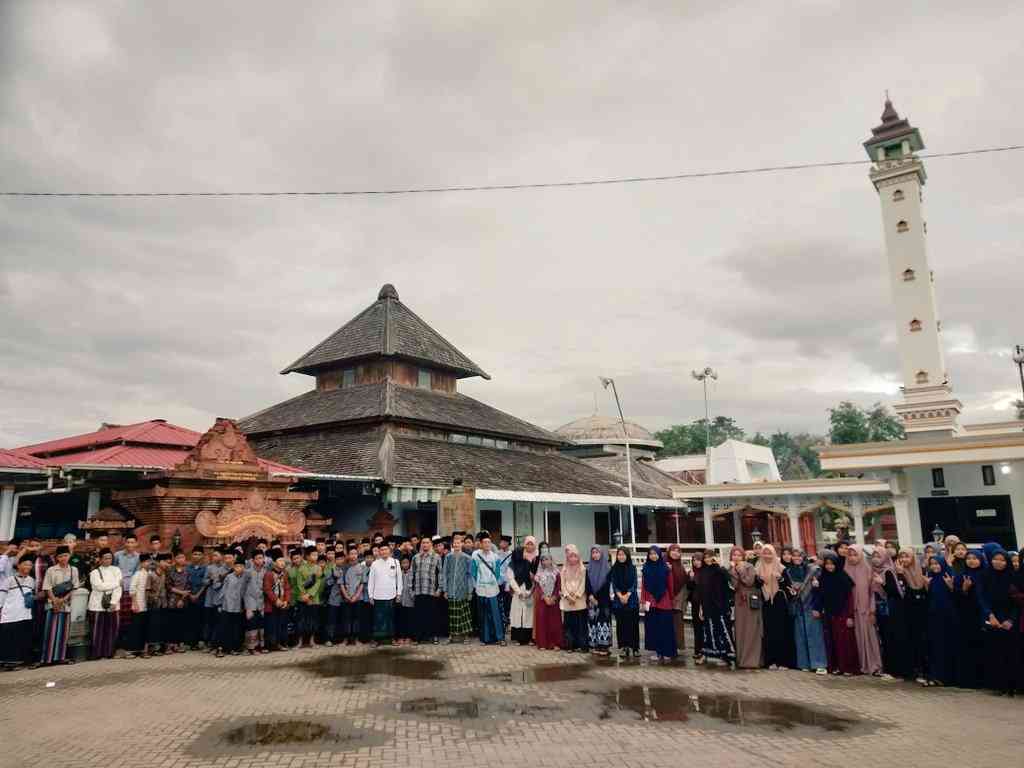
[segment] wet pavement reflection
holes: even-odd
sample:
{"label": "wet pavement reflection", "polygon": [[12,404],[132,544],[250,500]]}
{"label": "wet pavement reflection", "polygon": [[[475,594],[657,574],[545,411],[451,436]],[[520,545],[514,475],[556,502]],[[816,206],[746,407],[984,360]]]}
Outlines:
{"label": "wet pavement reflection", "polygon": [[604,709],[600,717],[606,719],[616,712],[631,712],[644,721],[688,722],[692,718],[708,717],[736,726],[768,727],[780,732],[802,726],[818,728],[830,732],[844,732],[861,721],[785,700],[751,698],[725,694],[690,693],[682,689],[654,686],[630,685],[599,693]]}
{"label": "wet pavement reflection", "polygon": [[391,676],[409,680],[439,680],[447,665],[441,660],[413,656],[397,650],[385,649],[362,654],[350,655],[330,654],[297,664],[298,668],[325,678],[346,678],[355,682],[364,682],[366,677],[373,675]]}

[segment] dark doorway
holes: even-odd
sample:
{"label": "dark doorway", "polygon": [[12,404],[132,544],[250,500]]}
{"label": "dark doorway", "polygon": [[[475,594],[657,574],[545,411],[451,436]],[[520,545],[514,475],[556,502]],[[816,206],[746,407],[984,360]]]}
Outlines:
{"label": "dark doorway", "polygon": [[406,510],[404,517],[404,525],[405,535],[432,536],[437,533],[437,504],[433,502],[419,502],[416,510]]}
{"label": "dark doorway", "polygon": [[1007,548],[1016,548],[1016,537],[1010,496],[1006,495],[926,498],[919,499],[920,518],[923,541],[933,541],[932,532],[937,525],[945,535],[956,534],[962,541],[974,544],[996,542]]}

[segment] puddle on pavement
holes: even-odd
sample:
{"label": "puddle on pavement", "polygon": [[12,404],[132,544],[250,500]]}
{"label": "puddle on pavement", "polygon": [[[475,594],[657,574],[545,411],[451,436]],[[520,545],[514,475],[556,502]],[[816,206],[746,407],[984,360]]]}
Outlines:
{"label": "puddle on pavement", "polygon": [[396,677],[411,680],[439,680],[446,666],[444,662],[436,659],[411,656],[399,651],[382,650],[369,653],[353,655],[330,654],[297,664],[299,668],[325,678],[345,678],[357,682],[363,682],[367,676],[376,675]]}
{"label": "puddle on pavement", "polygon": [[232,745],[257,746],[290,744],[329,741],[338,741],[340,737],[324,724],[308,721],[284,720],[282,721],[258,722],[231,729],[222,736],[225,743]]}
{"label": "puddle on pavement", "polygon": [[366,747],[380,746],[387,742],[386,734],[354,727],[350,720],[339,718],[316,717],[301,719],[264,716],[213,722],[187,749],[192,754],[202,756],[235,755],[242,751],[274,752],[331,751],[351,751]]}
{"label": "puddle on pavement", "polygon": [[581,680],[589,676],[592,670],[589,665],[579,664],[569,664],[567,665],[543,665],[509,672],[499,673],[491,677],[506,682],[524,684],[564,682]]}
{"label": "puddle on pavement", "polygon": [[566,716],[561,707],[545,705],[532,702],[517,703],[513,701],[474,697],[465,699],[449,698],[424,697],[415,699],[400,701],[394,704],[391,711],[396,711],[402,714],[433,720],[473,721],[486,720],[506,721],[514,719],[559,719]]}
{"label": "puddle on pavement", "polygon": [[686,722],[693,718],[708,717],[734,726],[771,728],[777,731],[787,731],[799,727],[813,727],[829,732],[844,732],[863,722],[784,700],[747,698],[723,694],[694,694],[675,688],[635,685],[598,693],[603,707],[600,718],[608,719],[618,712],[633,713],[645,721]]}

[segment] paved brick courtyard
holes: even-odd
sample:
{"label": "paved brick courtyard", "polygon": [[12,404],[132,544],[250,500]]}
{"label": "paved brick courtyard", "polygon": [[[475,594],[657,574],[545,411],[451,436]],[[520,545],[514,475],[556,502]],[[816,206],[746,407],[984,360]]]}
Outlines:
{"label": "paved brick courtyard", "polygon": [[[467,646],[416,646],[398,654],[341,648],[217,659],[199,652],[149,660],[115,660],[0,675],[1,765],[62,764],[79,768],[138,764],[153,768],[164,766],[350,766],[553,765],[676,766],[685,764],[834,766],[844,753],[855,764],[873,754],[881,762],[920,765],[941,755],[943,764],[1021,766],[1019,734],[1024,717],[1024,701],[953,690],[926,690],[914,685],[873,680],[823,678],[802,672],[736,672],[687,666],[594,664],[580,656],[518,648]],[[400,676],[376,674],[388,669]]]}

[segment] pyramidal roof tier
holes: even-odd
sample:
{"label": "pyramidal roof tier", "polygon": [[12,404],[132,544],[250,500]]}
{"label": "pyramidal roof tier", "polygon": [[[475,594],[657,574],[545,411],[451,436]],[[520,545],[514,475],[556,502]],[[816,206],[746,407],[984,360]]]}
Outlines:
{"label": "pyramidal roof tier", "polygon": [[911,146],[911,151],[919,151],[924,148],[924,143],[917,128],[913,127],[906,118],[901,118],[887,95],[885,101],[880,124],[872,129],[872,136],[862,144],[871,158],[875,159],[871,151],[873,147],[890,144],[904,139],[908,140]]}
{"label": "pyramidal roof tier", "polygon": [[387,284],[381,288],[376,301],[285,369],[281,373],[299,372],[312,375],[321,370],[364,359],[379,357],[394,357],[422,363],[453,372],[460,378],[479,376],[490,380],[489,375],[438,333],[400,301],[397,291],[393,285]]}

